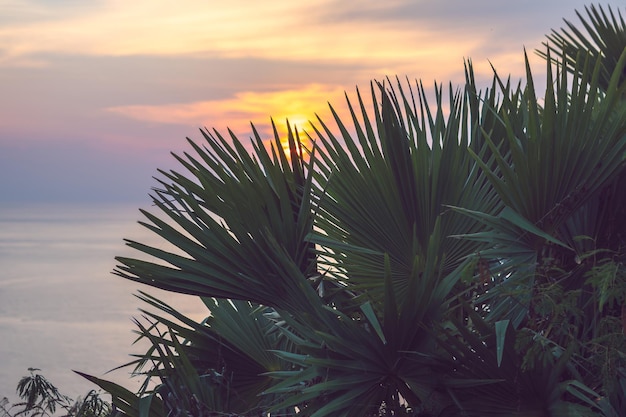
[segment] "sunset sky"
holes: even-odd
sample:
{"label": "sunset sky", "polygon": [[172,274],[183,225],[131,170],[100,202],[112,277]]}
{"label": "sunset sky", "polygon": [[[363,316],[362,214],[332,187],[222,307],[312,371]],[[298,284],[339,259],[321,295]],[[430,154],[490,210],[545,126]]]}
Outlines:
{"label": "sunset sky", "polygon": [[[544,64],[533,54],[550,31],[564,26],[563,17],[578,24],[574,10],[584,11],[585,1],[571,0],[494,1],[490,0],[321,0],[317,1],[245,0],[214,1],[108,0],[0,0],[0,202],[145,202],[157,168],[174,167],[169,151],[187,150],[185,137],[200,140],[199,128],[232,129],[246,139],[251,121],[263,128],[272,117],[281,124],[287,116],[299,125],[314,115],[327,115],[327,102],[343,109],[344,93],[353,94],[356,86],[368,88],[370,80],[397,76],[430,84],[434,82],[461,84],[464,59],[471,58],[482,79],[490,78],[490,61],[501,74],[522,75],[523,47],[528,50],[539,74]],[[622,2],[614,1],[608,3],[617,11]]]}

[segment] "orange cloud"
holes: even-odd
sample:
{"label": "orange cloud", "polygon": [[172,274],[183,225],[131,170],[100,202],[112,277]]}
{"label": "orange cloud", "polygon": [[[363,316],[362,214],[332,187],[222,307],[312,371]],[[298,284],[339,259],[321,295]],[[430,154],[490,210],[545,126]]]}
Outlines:
{"label": "orange cloud", "polygon": [[309,121],[314,121],[316,114],[329,116],[327,101],[341,107],[344,101],[344,91],[340,87],[315,84],[301,86],[297,89],[263,92],[239,92],[232,98],[222,100],[204,101],[188,103],[179,103],[163,105],[137,105],[113,107],[106,110],[136,120],[153,123],[173,124],[214,127],[221,131],[227,127],[236,132],[250,131],[250,122],[266,130],[270,117],[281,126],[287,118],[292,125],[296,125],[300,129],[306,129]]}

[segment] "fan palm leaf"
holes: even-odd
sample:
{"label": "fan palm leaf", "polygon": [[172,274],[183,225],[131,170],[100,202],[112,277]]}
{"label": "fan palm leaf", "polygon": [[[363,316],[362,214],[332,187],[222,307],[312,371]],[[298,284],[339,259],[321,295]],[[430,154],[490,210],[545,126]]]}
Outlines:
{"label": "fan palm leaf", "polygon": [[233,137],[233,146],[218,134],[203,132],[207,148],[189,141],[198,156],[176,157],[192,176],[193,180],[177,172],[161,172],[166,178],[160,181],[163,188],[155,190],[153,201],[162,216],[142,210],[148,221],[140,223],[177,249],[168,250],[130,240],[127,245],[149,256],[148,260],[117,257],[120,264],[115,273],[125,278],[172,291],[209,297],[241,299],[265,305],[298,310],[318,301],[315,293],[306,280],[298,282],[279,273],[276,269],[280,263],[277,258],[286,257],[307,276],[316,273],[311,244],[305,238],[312,230],[313,210],[309,192],[312,181],[312,167],[304,164],[297,133],[289,133],[291,163],[282,149],[277,132],[271,157],[257,133],[253,144],[255,157],[250,156],[242,143]]}
{"label": "fan palm leaf", "polygon": [[385,253],[389,257],[394,284],[400,303],[405,302],[406,290],[412,280],[418,280],[423,271],[435,224],[440,223],[440,242],[433,246],[438,253],[428,254],[437,258],[441,276],[453,271],[467,256],[480,250],[481,245],[447,237],[463,230],[478,230],[478,224],[448,210],[446,205],[461,201],[466,206],[490,212],[498,210],[499,202],[487,179],[467,155],[467,147],[476,131],[472,129],[478,122],[469,116],[479,114],[479,109],[470,108],[471,102],[479,106],[479,101],[469,101],[465,94],[451,92],[449,114],[446,118],[441,89],[436,91],[435,113],[431,112],[423,86],[417,86],[418,106],[414,101],[412,88],[405,91],[399,83],[396,91],[380,84],[371,88],[374,116],[370,116],[361,95],[357,93],[360,120],[352,103],[348,100],[355,136],[334,112],[340,136],[336,136],[326,124],[320,120],[321,130],[316,131],[323,149],[320,153],[320,178],[316,183],[324,185],[319,191],[319,215],[316,219],[317,234],[313,240],[323,249],[319,257],[330,275],[336,274],[338,280],[349,280],[350,288],[365,290],[372,301],[382,297]]}
{"label": "fan palm leaf", "polygon": [[[563,57],[563,67],[570,71],[579,71],[580,69],[577,64],[580,60],[579,54],[588,54],[593,61],[601,60],[603,68],[601,70],[599,84],[604,91],[608,90],[614,68],[618,65],[621,56],[626,46],[626,24],[619,9],[616,14],[609,6],[606,12],[601,5],[597,7],[592,5],[588,7],[585,5],[586,17],[579,11],[575,11],[584,29],[580,29],[571,22],[564,20],[566,27],[559,31],[553,30],[547,37],[549,41],[545,44],[547,51],[538,51],[539,55],[549,59],[548,53],[553,52],[555,57]],[[620,84],[624,81],[625,72],[620,75]]]}

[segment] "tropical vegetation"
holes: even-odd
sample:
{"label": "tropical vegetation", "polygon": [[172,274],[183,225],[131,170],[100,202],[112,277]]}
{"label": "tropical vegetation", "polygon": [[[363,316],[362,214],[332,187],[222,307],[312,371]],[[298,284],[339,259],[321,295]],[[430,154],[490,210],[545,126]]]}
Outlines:
{"label": "tropical vegetation", "polygon": [[199,324],[147,293],[137,294],[148,306],[136,323],[140,339],[149,340],[151,348],[132,362],[136,373],[146,378],[138,394],[93,376],[84,376],[112,394],[114,407],[127,416],[535,416],[626,416],[626,82],[626,26],[620,13],[593,6],[579,14],[583,30],[572,24],[549,35],[542,56],[546,58],[545,80],[538,83],[527,58],[525,81],[516,83],[495,73],[489,87],[479,88],[471,61],[466,62],[464,88],[428,89],[395,79],[376,82],[346,102],[350,117],[342,119],[333,107],[333,122],[317,119],[306,133],[292,127],[284,138],[275,129],[271,147],[256,129],[249,145],[234,135],[202,130],[203,142],[189,141],[190,151],[176,157],[181,170],[161,171],[151,210],[143,210],[143,225],[162,240],[158,245],[128,240],[138,257],[119,257],[116,275],[155,287],[200,297],[211,314]]}
{"label": "tropical vegetation", "polygon": [[0,400],[0,417],[50,417],[54,416],[69,417],[104,417],[112,415],[113,409],[110,403],[103,399],[100,392],[95,390],[90,390],[84,397],[80,397],[75,400],[61,393],[58,388],[39,372],[40,368],[28,368],[29,375],[21,378],[17,384],[16,391],[21,401],[12,404],[6,396]]}

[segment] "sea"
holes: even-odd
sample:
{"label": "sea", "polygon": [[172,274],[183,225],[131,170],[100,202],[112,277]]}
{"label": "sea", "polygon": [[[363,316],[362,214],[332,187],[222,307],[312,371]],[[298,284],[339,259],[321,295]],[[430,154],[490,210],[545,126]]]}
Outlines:
{"label": "sea", "polygon": [[142,217],[137,204],[4,204],[0,205],[0,399],[6,396],[11,403],[17,402],[16,387],[19,380],[29,374],[28,368],[35,368],[64,394],[74,399],[98,388],[74,372],[79,371],[118,383],[135,392],[144,380],[130,375],[131,367],[110,371],[132,360],[130,355],[145,352],[147,345],[133,344],[136,338],[133,318],[140,318],[139,309],[149,307],[134,296],[139,289],[165,301],[188,316],[200,321],[210,314],[199,298],[162,291],[112,275],[116,264],[113,257],[138,255],[123,243],[124,238],[160,245],[158,238],[137,223]]}

